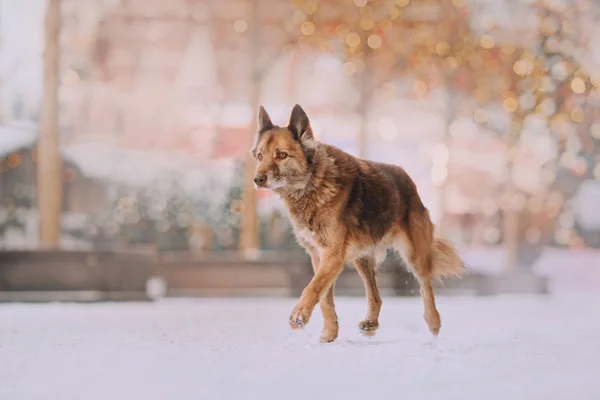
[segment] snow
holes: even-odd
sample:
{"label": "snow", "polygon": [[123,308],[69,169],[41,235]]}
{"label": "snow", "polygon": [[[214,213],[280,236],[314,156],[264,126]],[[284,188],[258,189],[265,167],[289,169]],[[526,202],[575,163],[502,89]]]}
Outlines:
{"label": "snow", "polygon": [[373,339],[360,336],[357,326],[367,308],[364,298],[337,298],[337,307],[340,320],[340,338],[333,344],[319,344],[318,337],[322,325],[320,313],[317,309],[305,331],[290,331],[286,319],[297,299],[166,299],[155,303],[49,304],[0,304],[0,396],[3,400],[72,399],[212,399],[282,399],[286,400],[336,398],[345,399],[513,399],[597,399],[599,394],[600,322],[597,313],[600,294],[579,294],[542,297],[529,296],[473,297],[438,297],[438,306],[444,322],[440,337],[433,341],[421,319],[422,307],[420,298],[384,298],[380,331]]}
{"label": "snow", "polygon": [[[35,250],[39,248],[39,219],[37,209],[32,209],[18,208],[17,211],[18,218],[24,226],[24,230],[14,227],[8,227],[0,238],[0,250]],[[60,247],[64,250],[91,250],[91,243],[63,232],[60,236]],[[73,229],[82,228],[87,217],[81,214],[63,213],[62,218],[62,227],[68,229]],[[4,216],[5,212],[0,208],[0,221]]]}
{"label": "snow", "polygon": [[[545,247],[540,256],[531,267],[536,274],[548,277],[550,281],[550,288],[552,292],[570,292],[574,290],[588,290],[600,292],[600,254],[600,250],[591,248],[573,250],[562,248]],[[496,276],[506,272],[505,251],[501,246],[487,246],[485,247],[466,247],[459,249],[461,256],[471,271]]]}
{"label": "snow", "polygon": [[32,145],[37,139],[37,134],[32,130],[20,127],[8,126],[0,126],[0,157],[24,147]]}
{"label": "snow", "polygon": [[[176,180],[181,183],[184,190],[191,195],[197,194],[211,186],[211,196],[216,198],[225,196],[230,187],[234,171],[234,160],[205,161],[199,160],[191,155],[165,151],[126,149],[111,144],[90,142],[81,142],[62,146],[62,152],[66,159],[74,163],[81,171],[84,176],[117,183],[139,188],[147,188],[152,187],[156,189],[161,182]],[[211,185],[219,187],[222,192],[217,196]]]}
{"label": "snow", "polygon": [[559,291],[564,292],[576,290],[590,290],[600,293],[600,250],[591,248],[579,249],[571,251],[563,249],[553,248],[546,248],[539,259],[535,263],[533,267],[538,274],[549,276],[551,285],[550,289],[554,292]]}

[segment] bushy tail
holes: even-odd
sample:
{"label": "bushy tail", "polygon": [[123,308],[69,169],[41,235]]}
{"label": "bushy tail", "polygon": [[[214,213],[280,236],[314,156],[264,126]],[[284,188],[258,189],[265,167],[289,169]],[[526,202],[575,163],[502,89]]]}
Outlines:
{"label": "bushy tail", "polygon": [[463,261],[459,256],[454,246],[446,240],[441,238],[435,238],[434,241],[432,255],[432,277],[440,281],[444,278],[450,279],[455,278],[461,278],[466,271]]}

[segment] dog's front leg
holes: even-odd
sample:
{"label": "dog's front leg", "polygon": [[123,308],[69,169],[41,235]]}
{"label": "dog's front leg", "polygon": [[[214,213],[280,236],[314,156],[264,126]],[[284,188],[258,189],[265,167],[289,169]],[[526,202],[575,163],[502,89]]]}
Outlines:
{"label": "dog's front leg", "polygon": [[312,279],[303,291],[300,299],[290,316],[289,320],[290,326],[294,329],[303,328],[308,322],[315,306],[328,291],[342,270],[344,265],[344,255],[342,250],[338,248],[324,248],[319,258],[319,267]]}
{"label": "dog's front leg", "polygon": [[[328,343],[334,341],[338,335],[339,327],[337,315],[335,310],[334,291],[335,281],[326,292],[326,294],[320,298],[319,302],[323,318],[324,326],[319,340],[324,343]],[[314,273],[316,274],[320,266],[320,259],[318,251],[312,246],[309,250],[312,265]]]}

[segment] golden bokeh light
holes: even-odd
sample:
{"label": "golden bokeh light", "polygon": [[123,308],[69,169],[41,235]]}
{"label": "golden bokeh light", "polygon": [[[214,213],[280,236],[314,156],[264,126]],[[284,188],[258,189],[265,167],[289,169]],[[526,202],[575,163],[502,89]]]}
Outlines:
{"label": "golden bokeh light", "polygon": [[537,114],[544,115],[544,116],[549,117],[555,113],[556,109],[556,104],[552,98],[545,98],[545,99],[541,101],[541,102],[536,109]]}
{"label": "golden bokeh light", "polygon": [[486,15],[482,17],[482,27],[483,25],[484,29],[489,30],[493,29],[496,25],[496,22],[493,16],[489,15]]}
{"label": "golden bokeh light", "polygon": [[11,153],[8,157],[7,161],[10,168],[14,168],[18,167],[21,163],[21,157],[19,154],[15,153]]}
{"label": "golden bokeh light", "polygon": [[344,24],[341,24],[336,27],[336,32],[337,36],[341,38],[345,38],[349,33],[349,28],[348,26]]}
{"label": "golden bokeh light", "polygon": [[387,19],[383,19],[380,23],[379,21],[379,28],[384,31],[391,29],[393,25],[392,21],[386,18]]}
{"label": "golden bokeh light", "polygon": [[585,113],[584,112],[581,108],[577,107],[571,111],[571,119],[575,122],[579,123],[583,121],[585,117]]}
{"label": "golden bokeh light", "polygon": [[305,12],[301,10],[297,9],[298,10],[294,10],[294,11],[291,18],[293,23],[298,25],[305,21],[307,16]]}
{"label": "golden bokeh light", "polygon": [[530,74],[531,73],[533,68],[533,64],[527,59],[523,59],[516,61],[513,66],[513,69],[516,74],[522,77],[523,77]]}
{"label": "golden bokeh light", "polygon": [[420,80],[416,80],[413,84],[413,91],[418,95],[422,95],[426,93],[427,91],[427,85],[424,81]]}
{"label": "golden bokeh light", "polygon": [[441,56],[445,56],[446,55],[450,52],[451,48],[448,42],[444,41],[440,41],[442,42],[438,42],[436,46],[436,53]]}
{"label": "golden bokeh light", "polygon": [[579,94],[583,94],[586,90],[586,85],[582,78],[578,77],[575,77],[571,82],[571,88],[573,92]]}
{"label": "golden bokeh light", "polygon": [[367,42],[368,46],[373,49],[377,49],[381,47],[382,45],[382,40],[380,36],[376,34],[375,34],[368,36]]}
{"label": "golden bokeh light", "polygon": [[509,112],[511,112],[511,113],[516,111],[518,107],[518,103],[516,99],[513,97],[508,97],[504,99],[502,104],[504,109]]}
{"label": "golden bokeh light", "polygon": [[306,21],[302,23],[301,27],[301,31],[304,35],[309,36],[313,34],[314,33],[316,28],[315,27],[314,23],[310,21]]}
{"label": "golden bokeh light", "polygon": [[483,35],[480,41],[481,46],[486,49],[490,49],[494,47],[496,42],[494,37],[492,35],[488,34],[484,35]]}
{"label": "golden bokeh light", "polygon": [[233,23],[233,27],[236,33],[243,33],[247,31],[248,27],[248,24],[246,20],[242,19],[238,19]]}
{"label": "golden bokeh light", "polygon": [[501,51],[505,54],[510,55],[514,53],[516,49],[514,45],[506,44],[505,44],[501,46]]}
{"label": "golden bokeh light", "polygon": [[487,122],[488,118],[488,114],[486,110],[482,109],[478,109],[474,112],[473,116],[474,120],[479,123],[483,123]]}
{"label": "golden bokeh light", "polygon": [[368,31],[374,28],[375,26],[375,21],[370,17],[365,17],[361,19],[360,24],[361,29],[365,31]]}
{"label": "golden bokeh light", "polygon": [[351,47],[355,47],[359,46],[361,42],[361,38],[360,37],[357,33],[353,32],[350,32],[346,37],[346,44]]}
{"label": "golden bokeh light", "polygon": [[447,57],[444,61],[447,67],[451,69],[454,69],[458,67],[458,62],[456,58],[454,57]]}
{"label": "golden bokeh light", "polygon": [[315,1],[307,1],[309,2],[305,3],[303,8],[305,13],[308,15],[313,15],[317,12],[318,8],[318,3]]}

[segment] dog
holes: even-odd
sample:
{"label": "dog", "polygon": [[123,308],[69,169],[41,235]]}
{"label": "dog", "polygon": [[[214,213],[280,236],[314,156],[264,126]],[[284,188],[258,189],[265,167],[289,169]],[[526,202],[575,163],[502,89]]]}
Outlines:
{"label": "dog", "polygon": [[301,329],[306,326],[317,303],[321,308],[324,324],[320,339],[324,343],[334,342],[338,335],[338,321],[334,301],[334,285],[347,260],[353,262],[364,283],[368,302],[368,313],[359,326],[361,332],[368,337],[374,335],[379,327],[379,316],[382,304],[376,279],[377,266],[385,257],[388,249],[396,250],[404,259],[419,283],[424,306],[424,318],[431,333],[436,337],[442,326],[431,283],[432,278],[438,279],[460,277],[466,269],[455,248],[446,240],[434,237],[434,226],[413,181],[402,167],[357,158],[333,146],[316,141],[307,115],[300,105],[294,105],[287,128],[274,125],[263,105],[258,110],[258,129],[251,152],[256,161],[254,180],[255,189],[270,189],[280,196],[288,211],[297,241],[310,255],[314,276],[303,292],[288,321],[292,329]]}

